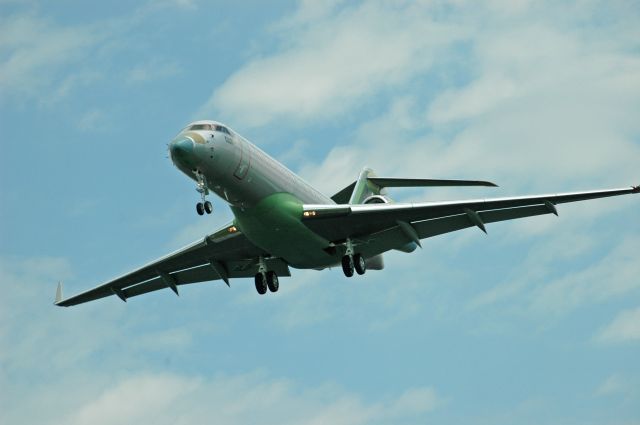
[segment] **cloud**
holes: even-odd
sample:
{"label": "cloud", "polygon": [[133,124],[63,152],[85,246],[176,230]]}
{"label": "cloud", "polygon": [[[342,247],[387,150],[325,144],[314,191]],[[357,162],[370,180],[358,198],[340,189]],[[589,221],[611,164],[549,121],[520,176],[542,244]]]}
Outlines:
{"label": "cloud", "polygon": [[633,251],[640,249],[640,237],[628,237],[598,261],[594,262],[581,270],[568,272],[567,274],[533,290],[531,306],[533,311],[545,314],[571,311],[579,306],[586,304],[598,303],[633,292],[640,288],[640,281],[636,278],[638,274],[638,266],[633,260]]}
{"label": "cloud", "polygon": [[622,311],[615,317],[613,321],[601,330],[596,337],[596,341],[604,343],[617,343],[632,342],[640,340],[640,306],[639,308]]}
{"label": "cloud", "polygon": [[[262,423],[295,424],[373,424],[419,420],[446,403],[432,386],[412,386],[374,396],[346,390],[334,382],[310,383],[272,375],[265,371],[221,375],[210,370],[189,374],[190,367],[175,369],[170,362],[194,361],[193,350],[212,350],[197,342],[206,334],[210,338],[211,326],[204,322],[223,320],[206,313],[207,320],[184,324],[186,310],[154,314],[153,296],[136,308],[124,303],[97,303],[69,310],[51,306],[56,278],[68,280],[75,274],[67,260],[60,258],[37,257],[26,259],[0,259],[0,278],[5,286],[5,295],[0,302],[0,386],[3,390],[0,413],[1,423],[106,424],[139,422],[168,423],[209,423],[213,417],[216,423],[234,424],[253,423],[259,419]],[[242,301],[234,303],[232,298],[229,308],[219,312],[228,322]],[[269,306],[251,290],[258,311]],[[44,285],[50,290],[51,297],[43,296]],[[192,309],[185,298],[185,309]],[[283,296],[287,296],[287,287],[283,287]],[[263,312],[256,317],[265,317]]]}
{"label": "cloud", "polygon": [[68,91],[70,85],[78,81],[76,77],[64,78],[62,70],[69,66],[81,63],[87,56],[90,50],[101,38],[94,28],[87,26],[62,27],[46,19],[31,15],[20,15],[16,16],[6,16],[0,23],[0,54],[5,58],[0,65],[0,92],[6,101],[8,97],[19,96],[35,97],[44,94],[59,84],[64,88],[57,91]]}
{"label": "cloud", "polygon": [[296,14],[279,26],[283,39],[280,51],[275,54],[254,58],[228,78],[222,86],[216,89],[198,115],[223,116],[246,127],[263,125],[279,119],[288,121],[305,122],[337,117],[363,103],[365,99],[382,92],[387,92],[404,83],[413,76],[430,68],[443,46],[459,39],[464,29],[440,23],[429,14],[429,8],[414,7],[410,4],[382,8],[378,2],[368,2],[329,13],[331,7],[320,6],[305,1]]}
{"label": "cloud", "polygon": [[77,128],[85,132],[89,132],[93,133],[103,131],[108,128],[109,124],[109,119],[107,115],[103,110],[96,108],[92,108],[81,115],[76,123]]}
{"label": "cloud", "polygon": [[596,393],[597,396],[608,396],[619,393],[624,392],[627,388],[627,386],[623,379],[618,375],[611,375],[597,388]]}
{"label": "cloud", "polygon": [[439,400],[432,388],[412,388],[394,399],[383,402],[367,403],[355,394],[349,393],[330,385],[311,389],[301,389],[291,381],[269,378],[260,374],[249,374],[230,377],[201,378],[167,374],[145,374],[121,379],[106,389],[97,397],[63,416],[66,424],[113,424],[149,421],[160,424],[191,423],[209,423],[214,417],[216,423],[231,424],[253,423],[260,417],[260,422],[266,424],[346,424],[383,423],[388,420],[406,419],[433,410],[438,406]]}
{"label": "cloud", "polygon": [[126,77],[126,81],[131,84],[136,84],[145,83],[174,76],[181,71],[180,67],[177,62],[153,60],[149,62],[135,65],[128,73]]}
{"label": "cloud", "polygon": [[78,24],[65,24],[63,20],[40,16],[36,13],[20,11],[0,18],[0,54],[4,59],[0,64],[0,92],[2,101],[17,100],[24,102],[36,99],[41,106],[51,106],[81,87],[87,87],[114,77],[118,83],[124,80],[132,85],[174,76],[181,70],[177,63],[154,56],[157,50],[147,50],[145,54],[136,53],[134,61],[126,57],[129,66],[112,69],[114,63],[119,59],[118,55],[135,49],[139,46],[128,38],[140,27],[140,23],[159,11],[177,8],[191,11],[196,8],[195,2],[188,0],[174,0],[147,3],[122,16]]}

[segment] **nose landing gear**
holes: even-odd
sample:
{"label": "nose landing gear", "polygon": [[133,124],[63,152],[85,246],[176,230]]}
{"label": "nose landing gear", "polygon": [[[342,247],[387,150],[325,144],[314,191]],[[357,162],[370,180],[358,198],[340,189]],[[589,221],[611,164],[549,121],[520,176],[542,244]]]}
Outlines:
{"label": "nose landing gear", "polygon": [[199,215],[204,215],[204,213],[211,214],[213,210],[213,207],[210,201],[206,200],[206,196],[210,193],[207,187],[205,178],[198,170],[194,171],[197,180],[197,184],[196,191],[201,194],[201,202],[196,203],[196,210]]}
{"label": "nose landing gear", "polygon": [[213,207],[210,201],[206,201],[202,202],[198,202],[196,205],[196,210],[199,216],[200,215],[204,215],[204,213],[211,214],[213,210]]}

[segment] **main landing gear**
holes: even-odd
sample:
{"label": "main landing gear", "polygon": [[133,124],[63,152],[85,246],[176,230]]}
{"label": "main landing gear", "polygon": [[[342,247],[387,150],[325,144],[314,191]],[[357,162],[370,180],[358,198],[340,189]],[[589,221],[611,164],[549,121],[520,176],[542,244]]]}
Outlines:
{"label": "main landing gear", "polygon": [[353,255],[346,255],[342,257],[342,268],[344,273],[346,277],[352,277],[355,271],[358,275],[363,275],[366,271],[366,262],[364,258],[361,254],[357,254]]}
{"label": "main landing gear", "polygon": [[272,292],[277,292],[279,288],[279,281],[277,275],[274,271],[269,271],[267,272],[257,273],[255,276],[255,286],[257,291],[260,295],[264,295],[267,291],[267,289]]}
{"label": "main landing gear", "polygon": [[195,170],[195,175],[197,179],[197,184],[196,191],[201,194],[201,202],[196,203],[196,210],[198,214],[202,216],[206,211],[206,214],[211,214],[213,210],[213,207],[210,201],[206,200],[206,196],[209,193],[204,176],[199,172]]}
{"label": "main landing gear", "polygon": [[264,295],[268,290],[274,293],[278,291],[279,287],[279,282],[277,274],[273,271],[268,271],[265,263],[264,258],[260,257],[258,263],[258,272],[255,276],[255,286],[257,291],[260,295]]}
{"label": "main landing gear", "polygon": [[359,275],[363,275],[366,271],[366,262],[364,258],[361,254],[354,254],[353,244],[350,239],[347,239],[346,244],[346,252],[341,261],[342,269],[346,277],[351,277],[354,275],[354,271],[358,273]]}

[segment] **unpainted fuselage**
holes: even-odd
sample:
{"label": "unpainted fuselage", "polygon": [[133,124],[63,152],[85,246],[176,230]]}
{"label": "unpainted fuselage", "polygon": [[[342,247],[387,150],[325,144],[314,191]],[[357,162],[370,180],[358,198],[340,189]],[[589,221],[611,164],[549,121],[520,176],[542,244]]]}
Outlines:
{"label": "unpainted fuselage", "polygon": [[303,204],[334,204],[334,202],[284,166],[228,127],[214,121],[200,121],[193,123],[178,134],[169,145],[172,162],[185,174],[196,182],[202,182],[209,191],[213,192],[228,203],[235,217],[235,224],[250,241],[273,256],[279,257],[295,268],[316,268],[329,266],[339,263],[341,255],[327,250],[332,244],[307,228],[301,221]]}

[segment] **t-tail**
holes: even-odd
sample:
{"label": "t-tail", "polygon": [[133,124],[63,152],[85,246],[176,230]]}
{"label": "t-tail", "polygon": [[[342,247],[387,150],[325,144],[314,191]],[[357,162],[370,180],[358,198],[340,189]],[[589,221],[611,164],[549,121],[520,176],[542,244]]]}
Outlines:
{"label": "t-tail", "polygon": [[[468,187],[472,186],[489,187],[498,187],[495,183],[479,180],[424,179],[394,178],[377,177],[375,173],[372,169],[365,167],[360,173],[358,179],[332,197],[335,202],[339,204],[351,204],[349,205],[362,204],[393,203],[393,201],[386,193],[385,189],[392,187]],[[396,249],[398,250],[409,253],[414,251],[417,247],[422,247],[418,236],[413,227],[409,223],[401,222],[397,222],[399,227],[411,242]],[[382,262],[381,254],[379,259]]]}

